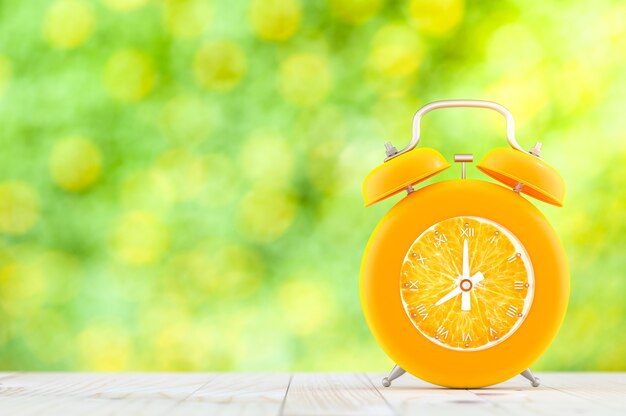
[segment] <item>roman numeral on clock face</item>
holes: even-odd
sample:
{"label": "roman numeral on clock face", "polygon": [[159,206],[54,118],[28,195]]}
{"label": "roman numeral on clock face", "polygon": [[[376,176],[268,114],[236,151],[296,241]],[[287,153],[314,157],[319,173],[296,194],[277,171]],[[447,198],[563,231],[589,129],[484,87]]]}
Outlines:
{"label": "roman numeral on clock face", "polygon": [[490,240],[490,244],[492,244],[497,241],[499,234],[499,232],[497,231],[495,231],[494,234]]}
{"label": "roman numeral on clock face", "polygon": [[420,254],[422,253],[414,253],[416,252],[412,253],[413,258],[414,258],[422,263],[423,266],[425,263],[424,261],[428,259],[424,257]]}
{"label": "roman numeral on clock face", "polygon": [[469,227],[468,229],[466,223],[466,228],[460,228],[461,232],[461,237],[473,237],[475,234],[474,228]]}
{"label": "roman numeral on clock face", "polygon": [[524,283],[520,281],[515,281],[514,284],[514,289],[517,290],[523,290],[524,288]]}
{"label": "roman numeral on clock face", "polygon": [[446,329],[442,326],[441,326],[437,329],[435,338],[440,338],[447,339],[448,334],[448,330]]}
{"label": "roman numeral on clock face", "polygon": [[415,311],[412,315],[413,317],[417,317],[418,315],[422,317],[422,320],[425,320],[427,318],[428,314],[423,304],[421,304],[416,307],[416,314]]}
{"label": "roman numeral on clock face", "polygon": [[435,245],[436,247],[440,247],[441,245],[442,244],[447,242],[447,238],[444,233],[440,233],[437,231],[435,231]]}
{"label": "roman numeral on clock face", "polygon": [[413,281],[414,280],[408,280],[408,281],[404,283],[404,287],[410,291],[418,291],[419,289],[418,282],[417,280]]}
{"label": "roman numeral on clock face", "polygon": [[507,258],[507,260],[510,264],[511,263],[516,260],[521,256],[521,253],[517,253]]}
{"label": "roman numeral on clock face", "polygon": [[516,317],[516,316],[518,309],[514,305],[510,305],[506,312],[506,315],[512,318]]}

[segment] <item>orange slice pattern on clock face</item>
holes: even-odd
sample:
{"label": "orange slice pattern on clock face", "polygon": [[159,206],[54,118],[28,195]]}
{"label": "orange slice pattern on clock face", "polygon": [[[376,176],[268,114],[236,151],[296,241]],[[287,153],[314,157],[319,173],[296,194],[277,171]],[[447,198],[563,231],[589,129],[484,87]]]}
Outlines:
{"label": "orange slice pattern on clock face", "polygon": [[427,338],[447,348],[469,350],[488,348],[506,339],[521,325],[531,306],[534,289],[534,279],[531,261],[521,242],[508,230],[492,221],[476,217],[454,217],[435,224],[422,233],[414,242],[405,256],[400,277],[400,291],[404,308],[413,325]]}

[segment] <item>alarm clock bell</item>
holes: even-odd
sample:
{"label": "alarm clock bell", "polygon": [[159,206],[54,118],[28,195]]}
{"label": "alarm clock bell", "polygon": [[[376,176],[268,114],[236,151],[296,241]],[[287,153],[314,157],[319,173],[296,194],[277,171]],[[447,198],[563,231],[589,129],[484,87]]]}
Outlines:
{"label": "alarm clock bell", "polygon": [[512,188],[516,191],[556,206],[563,206],[565,187],[564,181],[555,169],[546,164],[540,157],[541,143],[537,143],[528,153],[512,149],[495,149],[489,152],[477,166],[478,169],[494,179]]}
{"label": "alarm clock bell", "polygon": [[[428,148],[421,148],[392,159],[372,170],[367,176],[364,181],[362,189],[365,205],[367,207],[394,195],[403,190],[410,190],[412,186],[427,179],[451,166],[438,151]],[[388,143],[388,154],[392,146]]]}

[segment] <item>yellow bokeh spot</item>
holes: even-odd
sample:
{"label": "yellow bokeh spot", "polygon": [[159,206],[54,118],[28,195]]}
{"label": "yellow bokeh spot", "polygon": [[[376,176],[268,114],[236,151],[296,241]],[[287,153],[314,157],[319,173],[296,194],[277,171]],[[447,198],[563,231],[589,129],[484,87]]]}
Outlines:
{"label": "yellow bokeh spot", "polygon": [[239,193],[238,186],[241,176],[234,161],[225,155],[217,153],[200,156],[182,149],[173,149],[162,154],[156,161],[153,167],[148,170],[134,173],[128,176],[122,184],[122,196],[124,204],[128,207],[161,211],[166,210],[176,202],[195,201],[206,208],[223,206],[231,201]]}
{"label": "yellow bokeh spot", "polygon": [[326,196],[332,195],[337,189],[337,156],[341,150],[344,143],[343,141],[339,142],[335,140],[323,140],[316,143],[307,154],[308,158],[306,165],[306,170],[307,178],[311,185],[318,191],[322,193]]}
{"label": "yellow bokeh spot", "polygon": [[73,360],[75,349],[74,345],[68,345],[67,339],[70,332],[71,321],[61,312],[55,309],[49,308],[40,308],[29,313],[20,328],[25,333],[30,335],[23,337],[23,341],[29,352],[37,360],[52,366],[58,365],[60,363],[67,360]]}
{"label": "yellow bokeh spot", "polygon": [[[176,191],[176,199],[179,201],[185,201],[197,198],[204,189],[208,179],[209,173],[207,166],[203,158],[185,150],[179,149],[174,149],[162,154],[156,161],[155,168],[160,172],[166,175]],[[219,172],[212,172],[215,176]]]}
{"label": "yellow bokeh spot", "polygon": [[[343,146],[337,157],[337,166],[336,189],[338,196],[341,194],[354,196],[359,195],[360,183],[359,178],[363,178],[371,171],[370,167],[380,164],[381,160],[381,152],[384,158],[384,149],[381,148],[379,143],[366,145],[356,142],[352,142]],[[375,124],[372,124],[370,130],[373,134]],[[401,143],[396,141],[397,145]]]}
{"label": "yellow bokeh spot", "polygon": [[154,168],[131,173],[122,181],[121,192],[122,202],[126,208],[134,210],[144,210],[165,211],[172,205],[176,198],[176,191],[175,186],[166,173]]}
{"label": "yellow bokeh spot", "polygon": [[177,38],[186,39],[197,37],[205,31],[211,20],[213,12],[211,2],[207,0],[165,0],[164,9],[164,17],[165,25],[168,31]]}
{"label": "yellow bokeh spot", "polygon": [[281,64],[279,76],[279,90],[283,97],[289,102],[297,106],[308,107],[316,105],[323,101],[330,92],[332,85],[332,74],[327,59],[320,55],[305,53],[290,56]]}
{"label": "yellow bokeh spot", "polygon": [[16,262],[10,262],[0,267],[0,292],[2,295],[2,301],[0,304],[0,310],[4,310],[9,315],[15,318],[23,316],[27,316],[40,308],[46,297],[47,281],[45,274],[45,270],[39,265],[27,260],[20,260]]}
{"label": "yellow bokeh spot", "polygon": [[177,253],[169,257],[163,268],[163,274],[166,285],[173,293],[177,292],[188,293],[187,300],[191,302],[195,299],[192,298],[198,295],[203,302],[208,293],[215,293],[221,286],[224,283],[222,277],[224,271],[218,270],[214,262],[213,256],[218,248],[216,245],[212,245],[209,250],[205,250],[201,247]]}
{"label": "yellow bokeh spot", "polygon": [[549,101],[546,85],[541,72],[524,76],[513,74],[498,81],[488,88],[487,97],[491,100],[500,103],[509,109],[515,116],[516,125],[523,127],[528,123],[540,112],[545,108]]}
{"label": "yellow bokeh spot", "polygon": [[249,14],[252,27],[257,36],[262,39],[270,41],[283,41],[289,39],[297,31],[301,21],[302,13],[301,6],[298,0],[252,0],[250,7]]}
{"label": "yellow bokeh spot", "polygon": [[457,26],[462,20],[464,12],[464,0],[439,0],[435,1],[429,0],[411,0],[409,4],[409,14],[412,21],[422,33],[433,35],[441,35],[447,33]]}
{"label": "yellow bokeh spot", "polygon": [[307,179],[311,185],[326,196],[332,193],[336,185],[336,166],[337,156],[345,145],[347,134],[347,127],[346,118],[341,108],[334,106],[324,106],[312,112],[302,112],[294,127],[297,135],[299,150],[303,144],[306,160],[303,164]]}
{"label": "yellow bokeh spot", "polygon": [[127,12],[135,10],[147,4],[150,0],[103,0],[103,2],[106,6],[112,10],[120,12]]}
{"label": "yellow bokeh spot", "polygon": [[[241,245],[231,244],[226,244],[215,249],[215,253],[210,253],[210,260],[216,273],[213,278],[217,283],[219,287],[219,293],[226,295],[235,296],[239,298],[253,294],[258,288],[264,277],[265,270],[265,266],[261,257],[256,251]],[[197,248],[207,253],[207,248],[201,246]]]}
{"label": "yellow bokeh spot", "polygon": [[292,181],[293,167],[294,164],[292,148],[284,137],[274,132],[266,131],[257,131],[244,143],[240,156],[240,162],[241,168],[246,177],[256,185],[260,185],[266,188],[283,188]]}
{"label": "yellow bokeh spot", "polygon": [[81,0],[56,0],[48,9],[45,16],[43,26],[43,35],[45,40],[53,47],[63,49],[69,49],[77,47],[86,41],[90,36],[94,30],[95,20],[93,9],[88,2]]}
{"label": "yellow bokeh spot", "polygon": [[227,345],[221,345],[222,354],[227,351],[235,359],[232,365],[233,371],[264,371],[270,369],[274,371],[287,371],[294,351],[290,348],[293,344],[292,334],[280,324],[264,325],[259,325],[258,322],[276,322],[276,318],[280,312],[273,302],[268,302],[260,296],[260,302],[247,303],[236,311],[237,326],[232,325],[232,312],[220,322],[226,330],[224,336]]}
{"label": "yellow bokeh spot", "polygon": [[410,75],[416,71],[421,63],[423,55],[423,45],[417,33],[410,27],[403,24],[396,23],[392,23],[382,27],[374,36],[368,64],[376,72],[384,76],[399,77]]}
{"label": "yellow bokeh spot", "polygon": [[130,335],[125,328],[117,325],[103,323],[101,324],[93,324],[81,332],[78,337],[77,342],[80,354],[81,366],[81,370],[98,371],[121,371],[127,369],[131,363],[133,353]]}
{"label": "yellow bokeh spot", "polygon": [[12,75],[12,65],[10,60],[4,56],[0,56],[0,97],[2,97],[8,86]]}
{"label": "yellow bokeh spot", "polygon": [[244,75],[246,70],[246,59],[243,51],[237,44],[227,41],[213,41],[204,44],[198,50],[195,55],[193,66],[196,78],[201,85],[209,90],[222,91],[227,91],[233,88],[240,82]]}
{"label": "yellow bokeh spot", "polygon": [[[491,36],[487,45],[486,49],[488,60],[487,64],[492,71],[502,75],[508,74],[512,71],[519,73],[530,71],[540,66],[544,56],[543,46],[540,41],[536,38],[531,29],[520,23],[512,23],[501,27]],[[525,59],[518,59],[521,55]]]}
{"label": "yellow bokeh spot", "polygon": [[18,235],[23,234],[30,230],[36,223],[39,217],[39,200],[35,191],[28,184],[18,181],[8,181],[0,183],[0,232],[12,235]]}
{"label": "yellow bokeh spot", "polygon": [[[579,106],[588,106],[599,101],[601,99],[604,89],[602,84],[604,78],[599,78],[593,68],[578,60],[573,60],[563,64],[558,70],[558,76],[554,83],[554,87],[560,92],[551,97],[562,110],[572,111]],[[621,137],[621,135],[615,135],[615,137]],[[623,144],[625,142],[620,140]]]}
{"label": "yellow bokeh spot", "polygon": [[116,255],[122,262],[132,265],[145,265],[154,263],[159,260],[168,248],[170,239],[168,229],[158,216],[149,212],[143,211],[135,211],[126,214],[119,219],[113,230],[112,239],[112,245]]}
{"label": "yellow bokeh spot", "polygon": [[207,207],[220,207],[225,205],[232,201],[239,192],[240,173],[234,161],[230,157],[223,154],[207,154],[203,159],[208,173],[203,193],[201,196],[201,204]]}
{"label": "yellow bokeh spot", "polygon": [[172,99],[164,106],[160,120],[160,124],[165,134],[173,141],[179,144],[193,145],[198,144],[208,137],[213,127],[213,109],[209,104],[198,98],[191,96],[181,95]]}
{"label": "yellow bokeh spot", "polygon": [[[321,141],[326,141],[338,143],[344,142],[346,138],[346,118],[344,112],[345,108],[335,105],[324,105],[326,106],[316,108],[315,111],[305,112],[300,112],[294,124],[294,133],[289,138],[298,142],[299,148],[308,153],[311,149],[316,148]],[[331,130],[328,126],[332,126]]]}
{"label": "yellow bokeh spot", "polygon": [[238,215],[239,219],[238,224],[241,232],[248,238],[254,241],[265,243],[269,243],[277,239],[284,234],[292,223],[296,213],[297,205],[293,197],[286,192],[273,189],[261,188],[254,188],[244,196],[239,209]]}
{"label": "yellow bokeh spot", "polygon": [[301,336],[309,335],[318,330],[334,316],[337,306],[331,291],[321,277],[310,273],[301,273],[283,283],[278,290],[277,296],[284,321],[291,332]]}
{"label": "yellow bokeh spot", "polygon": [[43,250],[40,246],[24,244],[14,244],[5,248],[0,246],[0,310],[4,309],[14,318],[21,316],[30,317],[39,312],[44,304],[50,302],[61,306],[75,295],[80,286],[80,272],[79,265],[75,258],[63,252]]}
{"label": "yellow bokeh spot", "polygon": [[220,239],[209,239],[200,242],[190,250],[180,252],[168,257],[162,271],[165,290],[169,293],[179,293],[183,295],[185,303],[205,303],[208,297],[236,297],[240,299],[254,293],[262,282],[265,269],[261,256],[255,251],[247,247],[230,243]]}
{"label": "yellow bokeh spot", "polygon": [[67,191],[76,192],[85,190],[92,186],[100,177],[102,169],[102,157],[100,151],[93,141],[79,137],[69,137],[56,142],[52,150],[49,167],[52,178],[56,185]]}
{"label": "yellow bokeh spot", "polygon": [[192,325],[187,321],[177,321],[171,320],[168,322],[161,322],[154,342],[157,349],[156,360],[156,367],[166,371],[194,371],[205,367],[210,360],[214,342],[213,339],[216,336],[204,325]]}
{"label": "yellow bokeh spot", "polygon": [[373,39],[367,65],[368,70],[367,77],[377,91],[385,96],[397,98],[406,94],[415,81],[417,71],[422,61],[424,53],[424,47],[416,30],[406,25],[398,23],[390,23],[378,30]]}
{"label": "yellow bokeh spot", "polygon": [[384,0],[330,0],[330,8],[337,19],[347,23],[358,24],[363,23],[369,20],[379,12],[383,6],[385,2]]}
{"label": "yellow bokeh spot", "polygon": [[155,81],[156,75],[152,60],[144,53],[138,50],[132,49],[126,49],[118,51],[111,56],[105,65],[104,76],[104,82],[107,92],[114,98],[123,102],[131,102],[140,100],[150,93],[154,85]]}
{"label": "yellow bokeh spot", "polygon": [[62,303],[71,300],[76,294],[80,286],[80,274],[81,270],[79,261],[72,255],[64,252],[63,251],[45,251],[36,257],[34,263],[44,271],[45,275],[46,285],[48,285],[48,296],[53,299],[57,303]]}

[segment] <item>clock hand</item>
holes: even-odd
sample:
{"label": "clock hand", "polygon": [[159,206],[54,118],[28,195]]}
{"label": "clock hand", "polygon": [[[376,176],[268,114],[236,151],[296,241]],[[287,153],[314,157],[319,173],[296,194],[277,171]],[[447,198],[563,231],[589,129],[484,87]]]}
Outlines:
{"label": "clock hand", "polygon": [[468,245],[468,241],[466,238],[464,241],[463,249],[462,270],[462,278],[465,279],[470,279],[469,262]]}
{"label": "clock hand", "polygon": [[470,292],[468,291],[464,291],[463,293],[462,291],[461,306],[461,310],[464,311],[470,311],[471,309],[470,296]]}
{"label": "clock hand", "polygon": [[468,279],[472,282],[473,285],[475,285],[483,280],[484,280],[484,276],[481,272],[477,272],[475,275]]}
{"label": "clock hand", "polygon": [[458,287],[451,291],[435,303],[435,306],[438,306],[447,301],[458,295],[458,294],[462,292],[460,288]]}

